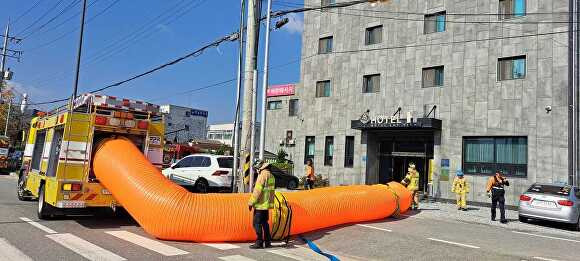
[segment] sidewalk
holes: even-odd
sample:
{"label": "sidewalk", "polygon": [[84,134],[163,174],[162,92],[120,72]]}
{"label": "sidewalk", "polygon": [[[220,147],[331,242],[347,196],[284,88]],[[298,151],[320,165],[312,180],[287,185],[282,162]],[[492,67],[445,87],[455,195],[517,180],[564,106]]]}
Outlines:
{"label": "sidewalk", "polygon": [[545,234],[557,235],[576,238],[580,238],[580,232],[570,230],[566,225],[557,223],[538,221],[533,221],[529,223],[523,223],[518,221],[518,215],[517,211],[506,209],[507,224],[501,224],[499,221],[499,209],[497,209],[497,221],[491,221],[490,216],[491,208],[479,206],[468,206],[468,211],[459,211],[455,204],[439,202],[421,202],[419,211],[408,211],[405,215],[409,217],[424,218],[446,221],[450,221],[470,223],[480,224],[525,232],[537,232]]}

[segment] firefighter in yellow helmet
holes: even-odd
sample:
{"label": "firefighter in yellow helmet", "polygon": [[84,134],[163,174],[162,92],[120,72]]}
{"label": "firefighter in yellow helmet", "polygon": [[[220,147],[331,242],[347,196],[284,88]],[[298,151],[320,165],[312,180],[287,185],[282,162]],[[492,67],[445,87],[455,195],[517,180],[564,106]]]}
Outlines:
{"label": "firefighter in yellow helmet", "polygon": [[275,179],[270,170],[270,164],[259,160],[254,164],[254,168],[259,172],[253,191],[248,202],[249,210],[254,210],[253,220],[253,224],[257,237],[255,244],[249,246],[253,249],[267,248],[271,247],[271,236],[268,222],[269,214],[269,209],[272,209],[274,205],[275,187]]}
{"label": "firefighter in yellow helmet", "polygon": [[459,210],[467,211],[467,207],[466,196],[468,192],[469,194],[469,184],[464,176],[463,170],[459,169],[456,172],[456,176],[453,182],[452,188],[451,192],[456,193],[458,211]]}
{"label": "firefighter in yellow helmet", "polygon": [[417,210],[419,207],[419,194],[418,196],[419,184],[420,175],[419,173],[416,169],[416,167],[414,163],[410,163],[408,168],[408,172],[404,179],[402,180],[402,184],[406,186],[408,190],[412,192],[412,197],[413,201],[412,206],[411,206],[413,210]]}

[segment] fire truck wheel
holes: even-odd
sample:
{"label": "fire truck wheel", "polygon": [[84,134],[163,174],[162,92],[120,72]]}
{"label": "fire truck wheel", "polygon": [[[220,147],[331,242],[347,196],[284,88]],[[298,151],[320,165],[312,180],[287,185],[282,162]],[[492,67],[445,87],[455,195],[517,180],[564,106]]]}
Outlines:
{"label": "fire truck wheel", "polygon": [[53,215],[53,207],[45,202],[45,186],[46,185],[42,184],[39,189],[38,208],[37,214],[39,219],[49,219],[54,216]]}
{"label": "fire truck wheel", "polygon": [[207,181],[204,179],[199,179],[195,184],[195,191],[197,191],[199,193],[207,193],[209,189],[209,185]]}

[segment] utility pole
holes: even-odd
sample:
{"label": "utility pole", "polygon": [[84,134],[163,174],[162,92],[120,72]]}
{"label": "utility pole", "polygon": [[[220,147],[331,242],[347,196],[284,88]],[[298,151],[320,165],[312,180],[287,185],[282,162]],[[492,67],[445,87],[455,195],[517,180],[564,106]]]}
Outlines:
{"label": "utility pole", "polygon": [[271,8],[272,0],[267,0],[267,8],[266,29],[265,42],[264,63],[262,89],[261,114],[260,138],[259,155],[260,160],[264,160],[265,145],[266,125],[266,114],[267,94],[267,90],[269,79],[269,73],[268,69],[269,63],[269,55],[270,35],[271,13]]}
{"label": "utility pole", "polygon": [[246,43],[245,54],[246,52],[244,75],[245,75],[244,82],[243,108],[242,131],[241,143],[243,147],[242,154],[245,161],[245,154],[251,153],[250,155],[254,154],[254,148],[251,147],[251,133],[255,132],[252,121],[253,106],[252,107],[254,88],[254,76],[254,70],[257,70],[257,62],[258,44],[260,24],[261,8],[261,0],[248,0],[248,9]]}
{"label": "utility pole", "polygon": [[78,46],[77,57],[75,73],[75,77],[73,87],[73,93],[71,101],[71,106],[77,96],[80,67],[82,51],[84,28],[85,21],[86,7],[87,1],[83,0],[80,29]]}
{"label": "utility pole", "polygon": [[4,132],[4,136],[8,136],[8,130],[10,119],[11,110],[12,104],[12,99],[9,99],[8,102],[8,109],[6,118],[6,122]]}
{"label": "utility pole", "polygon": [[240,9],[240,18],[239,41],[238,68],[236,92],[236,107],[234,120],[233,141],[232,143],[234,147],[233,158],[233,167],[232,192],[238,192],[238,182],[240,151],[240,124],[240,102],[242,82],[243,75],[242,71],[243,65],[243,58],[244,30],[245,26],[244,22],[245,14],[245,0],[241,0]]}
{"label": "utility pole", "polygon": [[4,81],[4,76],[6,59],[8,47],[8,43],[10,27],[10,20],[6,26],[2,51],[2,55],[0,67],[0,72],[2,73],[0,81]]}

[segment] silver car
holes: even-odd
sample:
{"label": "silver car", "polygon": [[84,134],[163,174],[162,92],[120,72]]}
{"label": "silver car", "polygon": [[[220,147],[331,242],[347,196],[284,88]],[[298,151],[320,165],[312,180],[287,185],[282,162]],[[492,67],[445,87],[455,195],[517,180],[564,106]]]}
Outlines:
{"label": "silver car", "polygon": [[524,223],[528,219],[539,219],[564,223],[573,225],[575,230],[580,231],[580,191],[578,187],[566,185],[535,183],[525,192],[520,196],[519,207],[519,220]]}

